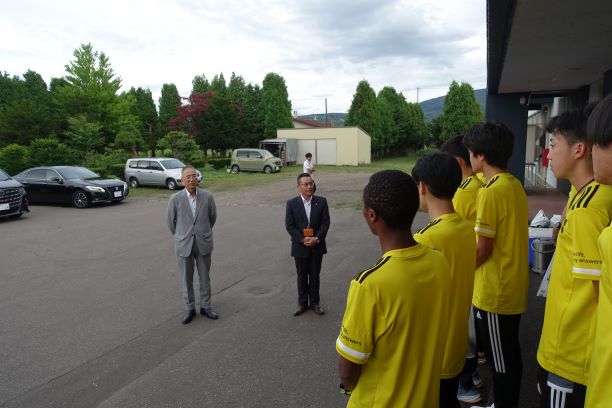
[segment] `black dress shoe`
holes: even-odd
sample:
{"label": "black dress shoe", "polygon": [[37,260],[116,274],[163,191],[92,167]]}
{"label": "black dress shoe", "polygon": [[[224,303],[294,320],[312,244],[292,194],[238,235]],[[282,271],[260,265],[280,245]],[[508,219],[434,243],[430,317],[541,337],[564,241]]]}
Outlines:
{"label": "black dress shoe", "polygon": [[214,310],[210,309],[201,308],[200,310],[200,314],[209,318],[209,319],[216,320],[220,317],[219,316]]}
{"label": "black dress shoe", "polygon": [[185,325],[186,324],[190,323],[196,315],[196,313],[194,309],[190,309],[183,314],[181,322]]}
{"label": "black dress shoe", "polygon": [[318,305],[310,305],[310,308],[315,314],[320,315],[324,315],[325,313],[324,309],[317,304]]}
{"label": "black dress shoe", "polygon": [[307,309],[307,307],[302,305],[301,304],[293,314],[293,316],[298,316],[304,313]]}

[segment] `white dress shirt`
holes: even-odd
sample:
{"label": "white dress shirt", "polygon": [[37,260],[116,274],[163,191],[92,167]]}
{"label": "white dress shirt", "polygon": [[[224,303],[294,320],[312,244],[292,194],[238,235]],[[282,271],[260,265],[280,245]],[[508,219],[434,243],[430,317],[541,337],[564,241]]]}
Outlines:
{"label": "white dress shirt", "polygon": [[194,219],[195,219],[196,210],[197,198],[197,188],[193,195],[189,193],[189,192],[186,187],[184,190],[186,190],[185,191],[189,200],[190,205]]}

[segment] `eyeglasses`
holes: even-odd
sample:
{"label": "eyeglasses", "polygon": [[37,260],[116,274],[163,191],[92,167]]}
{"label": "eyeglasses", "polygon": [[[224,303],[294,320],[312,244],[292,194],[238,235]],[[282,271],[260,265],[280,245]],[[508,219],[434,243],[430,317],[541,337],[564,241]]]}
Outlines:
{"label": "eyeglasses", "polygon": [[299,183],[299,185],[304,186],[314,186],[314,182],[309,182],[305,183]]}
{"label": "eyeglasses", "polygon": [[197,179],[197,175],[186,175],[188,176],[183,176],[183,178],[188,180],[193,179]]}

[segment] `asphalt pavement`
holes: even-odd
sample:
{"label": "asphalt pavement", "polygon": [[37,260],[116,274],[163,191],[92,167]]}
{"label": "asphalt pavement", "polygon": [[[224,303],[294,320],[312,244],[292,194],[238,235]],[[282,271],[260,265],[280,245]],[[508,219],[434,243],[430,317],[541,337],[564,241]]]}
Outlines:
{"label": "asphalt pavement", "polygon": [[[324,257],[321,281],[321,304],[327,312],[323,317],[310,312],[296,318],[291,315],[297,305],[295,266],[289,254],[289,237],[284,228],[284,200],[237,203],[231,197],[243,191],[217,193],[218,222],[214,229],[215,247],[212,258],[213,307],[222,316],[215,322],[199,315],[186,327],[179,322],[183,307],[173,242],[165,224],[165,199],[128,199],[122,203],[79,210],[71,207],[34,205],[21,219],[0,221],[0,407],[343,407],[347,398],[338,392],[337,357],[334,346],[343,312],[349,282],[356,273],[374,264],[381,254],[378,242],[363,222],[360,210],[340,205],[331,208],[331,226],[327,241],[329,254]],[[535,378],[534,356],[538,338],[542,302],[536,301],[521,325],[524,345],[525,383]],[[528,383],[523,392],[521,407],[535,407],[535,386]],[[276,196],[290,198],[295,192],[294,186],[280,186]],[[415,229],[426,224],[426,214],[418,213]],[[324,195],[334,195],[333,188],[324,189],[324,177],[319,188]]]}

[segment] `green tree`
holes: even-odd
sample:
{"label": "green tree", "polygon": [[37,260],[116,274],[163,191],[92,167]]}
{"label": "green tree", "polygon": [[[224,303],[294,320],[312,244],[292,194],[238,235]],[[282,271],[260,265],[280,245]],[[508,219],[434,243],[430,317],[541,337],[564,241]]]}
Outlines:
{"label": "green tree", "polygon": [[210,83],[206,78],[204,75],[196,75],[193,80],[192,83],[192,92],[190,93],[202,93],[206,92],[210,90]]}
{"label": "green tree", "polygon": [[277,134],[277,129],[284,128],[294,128],[293,124],[291,107],[291,103],[288,98],[287,88],[283,77],[275,73],[268,73],[263,81],[261,105],[263,112],[263,122],[264,126],[263,133],[263,138],[275,138]]}
{"label": "green tree", "polygon": [[29,150],[27,147],[16,144],[10,144],[0,149],[0,167],[10,175],[14,175],[28,168],[29,166]]}
{"label": "green tree", "polygon": [[258,146],[258,141],[264,139],[264,111],[262,107],[262,91],[258,84],[254,85],[248,84],[246,88],[244,101],[240,107],[243,129],[241,133],[243,145],[247,147],[254,147]]}
{"label": "green tree", "polygon": [[77,163],[77,159],[74,151],[70,147],[54,138],[41,138],[32,141],[29,148],[30,150],[30,166],[73,165]]}
{"label": "green tree", "polygon": [[426,142],[431,144],[435,144],[439,147],[443,142],[442,137],[442,133],[443,115],[440,115],[433,118],[427,125],[427,135]]}
{"label": "green tree", "polygon": [[469,84],[464,82],[459,85],[456,81],[452,81],[444,102],[441,138],[442,142],[457,135],[461,134],[482,120],[482,115],[479,105],[476,100],[473,89]]}
{"label": "green tree", "polygon": [[151,156],[157,156],[155,152],[157,141],[160,136],[160,123],[159,118],[152,96],[151,91],[148,89],[139,88],[135,89],[132,87],[128,93],[134,98],[135,102],[131,110],[131,114],[139,120],[139,130],[141,135],[144,140],[147,147],[151,152]]}
{"label": "green tree", "polygon": [[419,103],[407,103],[405,110],[405,122],[402,122],[402,131],[405,135],[404,142],[405,147],[413,149],[419,149],[425,142],[427,133],[427,129],[422,108]]}
{"label": "green tree", "polygon": [[225,79],[222,72],[219,74],[214,76],[213,79],[210,84],[210,90],[220,97],[225,98],[227,95],[227,87]]}
{"label": "green tree", "polygon": [[68,125],[68,129],[65,133],[65,139],[67,144],[76,151],[80,151],[85,155],[93,151],[101,149],[104,145],[104,138],[101,132],[101,125],[97,122],[90,122],[84,114],[79,114],[75,116],[67,119]]}
{"label": "green tree", "polygon": [[114,141],[116,147],[130,151],[133,157],[137,157],[138,151],[146,147],[145,141],[143,139],[138,128],[138,122],[127,117],[120,125]]}
{"label": "green tree", "polygon": [[171,131],[161,138],[158,142],[158,149],[163,150],[172,150],[172,156],[177,158],[187,163],[191,163],[198,162],[201,155],[198,144],[186,133],[181,131]]}
{"label": "green tree", "polygon": [[168,129],[168,125],[170,121],[178,116],[179,108],[181,104],[181,99],[175,84],[163,84],[161,91],[161,95],[159,99],[159,115],[161,132],[164,133]]}
{"label": "green tree", "polygon": [[366,80],[362,80],[358,84],[350,107],[345,122],[345,126],[358,126],[371,136],[372,140],[372,150],[379,155],[384,147],[380,134],[377,108],[376,103],[376,95],[374,91]]}

